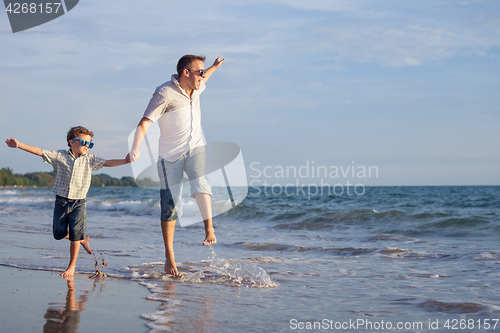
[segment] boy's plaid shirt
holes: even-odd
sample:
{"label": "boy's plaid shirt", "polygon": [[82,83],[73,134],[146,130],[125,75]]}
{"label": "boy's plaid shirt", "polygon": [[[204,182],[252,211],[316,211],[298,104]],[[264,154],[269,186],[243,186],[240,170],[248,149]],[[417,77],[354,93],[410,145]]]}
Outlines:
{"label": "boy's plaid shirt", "polygon": [[62,197],[70,199],[81,199],[85,198],[91,183],[91,170],[100,170],[103,166],[106,160],[90,154],[84,154],[76,159],[70,150],[42,150],[42,157],[44,162],[52,165],[55,172],[55,179],[53,188],[53,192]]}

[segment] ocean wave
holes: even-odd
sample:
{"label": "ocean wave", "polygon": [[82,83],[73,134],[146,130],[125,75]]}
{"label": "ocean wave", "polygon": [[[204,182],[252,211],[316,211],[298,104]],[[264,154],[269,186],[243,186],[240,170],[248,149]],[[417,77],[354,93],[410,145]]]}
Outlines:
{"label": "ocean wave", "polygon": [[49,196],[27,195],[18,195],[15,193],[12,195],[4,195],[0,196],[0,206],[19,207],[42,208],[46,208],[53,209],[54,203],[54,196],[47,197]]}
{"label": "ocean wave", "polygon": [[[155,199],[130,200],[87,198],[87,212],[120,214],[124,215],[139,216],[160,215],[160,201]],[[53,210],[54,204],[54,197],[47,198],[36,196],[19,197],[15,196],[8,198],[0,198],[0,207],[4,205],[5,208],[0,208],[0,214],[10,214],[17,209],[22,208]],[[185,218],[199,214],[198,207],[194,199],[183,199],[183,209]],[[213,211],[213,215],[216,216],[221,212],[227,210],[231,203],[227,201],[212,201]]]}
{"label": "ocean wave", "polygon": [[447,229],[452,228],[454,229],[484,227],[488,227],[489,223],[490,223],[489,219],[478,216],[473,216],[469,217],[459,218],[456,217],[446,218],[424,224],[420,227],[423,229]]}
{"label": "ocean wave", "polygon": [[433,260],[456,260],[470,255],[467,254],[432,253],[417,251],[409,249],[388,246],[381,248],[349,247],[333,247],[311,246],[303,246],[286,244],[270,243],[237,242],[232,244],[226,244],[225,246],[251,251],[264,252],[293,253],[303,253],[320,254],[322,255],[327,254],[346,257],[365,255],[371,254],[388,258],[420,259]]}
{"label": "ocean wave", "polygon": [[232,209],[222,214],[221,213],[221,218],[226,219],[237,221],[244,221],[248,220],[261,219],[265,220],[269,217],[268,208],[250,204],[245,204],[247,203],[243,202]]}
{"label": "ocean wave", "polygon": [[230,261],[234,261],[251,262],[270,263],[278,263],[293,262],[297,260],[296,258],[294,259],[289,259],[278,257],[252,257],[254,258],[238,259],[227,259]]}
{"label": "ocean wave", "polygon": [[389,241],[395,241],[409,243],[413,243],[426,242],[414,238],[403,235],[379,233],[379,234],[372,236],[365,239],[370,242]]}
{"label": "ocean wave", "polygon": [[[111,189],[107,188],[100,192],[92,187],[93,194],[86,197],[87,209],[88,212],[112,213],[135,216],[156,215],[160,216],[160,202],[157,190],[154,193],[146,192],[147,196],[138,189],[137,192],[132,192],[133,188],[128,188],[120,190],[115,188]],[[9,214],[11,210],[18,208],[24,208],[53,210],[55,194],[49,189],[30,189],[28,190],[4,190],[0,191],[0,213]],[[188,217],[193,216],[199,213],[198,207],[194,199],[186,196],[183,200],[183,206],[184,216]],[[213,210],[213,216],[230,209],[232,204],[229,200],[213,200],[212,204]]]}
{"label": "ocean wave", "polygon": [[460,314],[487,314],[496,313],[500,312],[500,306],[487,305],[478,303],[466,302],[443,302],[435,300],[427,300],[417,305],[425,310],[432,311],[436,311],[449,313]]}
{"label": "ocean wave", "polygon": [[455,260],[460,258],[466,255],[450,254],[429,253],[411,250],[409,249],[403,249],[396,247],[385,247],[375,252],[382,256],[389,258],[396,258],[419,259],[426,259],[447,260]]}
{"label": "ocean wave", "polygon": [[282,213],[274,215],[270,220],[273,221],[292,220],[295,220],[303,217],[307,215],[309,213],[305,212],[284,212],[286,213]]}
{"label": "ocean wave", "polygon": [[429,220],[445,218],[450,216],[450,215],[445,213],[439,212],[426,212],[422,213],[418,213],[410,215],[413,220]]}
{"label": "ocean wave", "polygon": [[[356,210],[352,211],[341,211],[310,214],[282,214],[278,216],[274,216],[271,220],[276,221],[284,221],[276,225],[276,228],[280,229],[301,230],[313,230],[330,229],[334,226],[339,225],[347,226],[373,224],[380,225],[396,220],[400,216],[406,215],[404,213],[397,211],[392,211],[380,213],[375,210]],[[300,217],[310,215],[310,217],[303,219]],[[291,218],[293,216],[296,218]]]}
{"label": "ocean wave", "polygon": [[[231,202],[227,200],[216,200],[212,201],[213,217],[222,214],[218,218],[236,223],[245,223],[250,220],[262,223],[272,223],[272,228],[290,230],[303,230],[318,231],[348,227],[360,227],[369,226],[374,229],[379,228],[378,232],[410,235],[424,235],[433,231],[444,231],[442,235],[461,236],[483,233],[500,234],[500,215],[493,209],[483,208],[485,203],[499,202],[494,196],[496,189],[482,189],[472,200],[463,195],[456,197],[457,189],[451,188],[430,190],[425,188],[417,188],[409,190],[417,192],[409,195],[401,189],[373,189],[373,193],[357,198],[339,198],[333,202],[327,198],[320,200],[304,200],[294,196],[289,197],[269,196],[249,196],[235,207],[231,209]],[[134,188],[91,188],[87,201],[88,212],[137,216],[160,215],[160,205],[157,191],[150,191]],[[27,209],[53,209],[53,194],[50,189],[29,189],[25,190],[0,190],[0,214],[9,214],[18,207],[30,207]],[[187,195],[183,199],[185,218],[197,216],[198,208],[194,200]],[[421,203],[411,207],[393,198],[412,197],[411,203]],[[453,209],[449,206],[461,200],[469,200],[463,204],[471,208]],[[443,198],[438,196],[443,191],[447,191],[456,196]],[[474,193],[480,189],[462,189],[462,191]],[[371,199],[368,195],[377,196]]]}
{"label": "ocean wave", "polygon": [[[277,218],[270,218],[269,220],[279,222],[272,228],[287,230],[306,230],[311,231],[332,230],[336,228],[355,227],[361,227],[368,226],[372,229],[379,229],[380,233],[391,234],[401,234],[407,237],[417,237],[427,235],[431,235],[438,231],[450,236],[460,237],[464,236],[483,235],[484,233],[495,234],[500,233],[500,224],[497,218],[478,216],[452,217],[450,215],[438,213],[434,214],[424,214],[412,215],[401,211],[393,210],[385,212],[378,212],[371,210],[355,210],[357,211],[316,214],[312,214],[306,218],[302,217],[298,214],[283,214]],[[281,220],[281,217],[288,217],[289,219]]]}
{"label": "ocean wave", "polygon": [[354,247],[341,248],[306,246],[290,245],[286,244],[266,243],[256,243],[238,242],[227,246],[253,251],[265,251],[288,252],[299,252],[297,253],[310,252],[330,253],[344,256],[353,256],[371,253],[377,249],[361,248],[352,248]]}
{"label": "ocean wave", "polygon": [[148,215],[152,215],[160,212],[159,204],[159,200],[148,199],[150,200],[134,201],[132,200],[122,201],[110,199],[100,200],[92,198],[88,198],[87,201],[87,210],[90,210],[104,212],[119,212],[137,216]]}
{"label": "ocean wave", "polygon": [[488,252],[486,253],[482,253],[476,256],[475,259],[477,261],[491,261],[489,260],[495,261],[500,260],[500,253],[492,252]]}

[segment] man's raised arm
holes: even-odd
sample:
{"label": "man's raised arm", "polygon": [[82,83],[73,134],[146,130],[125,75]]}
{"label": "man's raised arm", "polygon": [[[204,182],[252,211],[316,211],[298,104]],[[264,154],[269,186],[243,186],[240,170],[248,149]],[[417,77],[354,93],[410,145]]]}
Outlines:
{"label": "man's raised arm", "polygon": [[210,77],[220,66],[225,60],[226,59],[221,59],[221,57],[218,57],[214,62],[212,66],[207,69],[206,72],[205,76],[203,79],[205,83],[207,82]]}

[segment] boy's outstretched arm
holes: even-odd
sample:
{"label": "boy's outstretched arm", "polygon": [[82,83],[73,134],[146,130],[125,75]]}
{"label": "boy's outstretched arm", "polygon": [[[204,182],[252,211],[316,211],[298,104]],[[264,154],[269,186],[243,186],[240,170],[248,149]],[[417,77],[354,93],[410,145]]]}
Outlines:
{"label": "boy's outstretched arm", "polygon": [[38,156],[42,156],[42,149],[32,146],[24,144],[13,138],[6,140],[6,143],[9,147],[14,148],[18,148],[25,151],[29,152]]}
{"label": "boy's outstretched arm", "polygon": [[106,167],[114,167],[130,163],[129,161],[128,163],[126,159],[113,159],[111,160],[106,160],[103,166]]}

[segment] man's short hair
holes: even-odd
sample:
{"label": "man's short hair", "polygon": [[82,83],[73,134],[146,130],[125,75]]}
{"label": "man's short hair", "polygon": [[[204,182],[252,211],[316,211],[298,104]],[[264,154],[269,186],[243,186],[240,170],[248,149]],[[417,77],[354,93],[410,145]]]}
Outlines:
{"label": "man's short hair", "polygon": [[68,146],[71,147],[69,143],[70,140],[75,138],[80,134],[88,135],[91,137],[95,136],[94,135],[93,131],[91,131],[84,127],[80,126],[75,126],[70,129],[67,134],[67,138]]}
{"label": "man's short hair", "polygon": [[180,78],[184,69],[190,69],[192,63],[197,60],[203,61],[207,58],[203,55],[198,56],[194,55],[185,55],[179,59],[177,66],[177,72]]}

